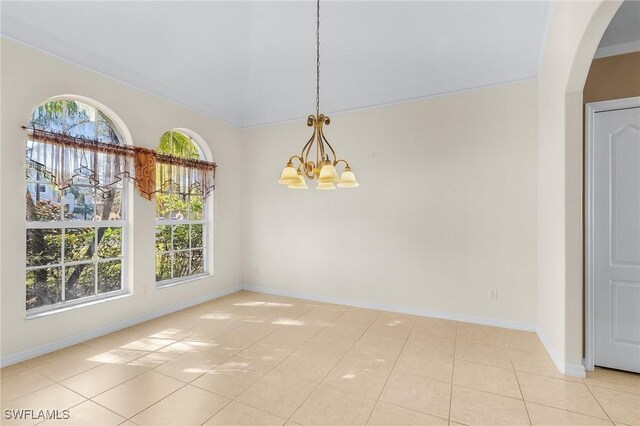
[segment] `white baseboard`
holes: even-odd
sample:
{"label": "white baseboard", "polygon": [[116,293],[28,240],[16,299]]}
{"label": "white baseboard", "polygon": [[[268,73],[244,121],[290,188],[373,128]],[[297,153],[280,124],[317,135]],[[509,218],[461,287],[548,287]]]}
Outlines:
{"label": "white baseboard", "polygon": [[7,356],[0,359],[0,367],[4,367],[13,364],[74,345],[89,340],[135,325],[140,323],[203,303],[241,290],[241,286],[236,286],[211,293],[174,305],[162,308],[153,312],[123,321],[58,341],[43,345]]}
{"label": "white baseboard", "polygon": [[445,312],[435,311],[416,308],[393,305],[356,301],[328,296],[312,295],[278,289],[268,288],[259,286],[243,285],[242,289],[247,291],[315,301],[384,311],[427,317],[458,321],[462,322],[485,325],[532,332],[536,331],[535,324],[499,319]]}
{"label": "white baseboard", "polygon": [[547,352],[550,356],[559,372],[566,375],[577,377],[586,377],[586,371],[584,365],[566,364],[556,352],[554,348],[550,344],[547,338],[540,330],[536,330],[536,333],[543,344]]}
{"label": "white baseboard", "polygon": [[576,377],[580,377],[582,378],[586,377],[586,370],[584,366],[585,365],[565,364],[564,372],[563,374]]}

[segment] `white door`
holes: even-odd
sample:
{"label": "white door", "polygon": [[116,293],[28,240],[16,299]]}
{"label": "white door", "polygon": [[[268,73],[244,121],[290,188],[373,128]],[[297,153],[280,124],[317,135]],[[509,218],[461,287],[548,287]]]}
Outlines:
{"label": "white door", "polygon": [[594,327],[594,365],[630,371],[640,372],[640,107],[619,110],[596,112],[593,124],[593,207],[593,245]]}

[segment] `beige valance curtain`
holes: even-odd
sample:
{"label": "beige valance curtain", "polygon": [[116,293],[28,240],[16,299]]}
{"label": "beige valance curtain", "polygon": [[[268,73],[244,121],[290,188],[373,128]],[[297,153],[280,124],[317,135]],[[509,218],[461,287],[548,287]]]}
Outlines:
{"label": "beige valance curtain", "polygon": [[207,197],[215,189],[215,163],[160,154],[153,150],[134,146],[118,145],[69,136],[64,134],[23,127],[29,135],[27,146],[27,158],[29,168],[36,170],[48,180],[63,189],[75,184],[89,184],[101,192],[106,192],[125,179],[134,180],[137,191],[145,198],[151,200],[156,192],[170,192],[185,196],[189,194]]}

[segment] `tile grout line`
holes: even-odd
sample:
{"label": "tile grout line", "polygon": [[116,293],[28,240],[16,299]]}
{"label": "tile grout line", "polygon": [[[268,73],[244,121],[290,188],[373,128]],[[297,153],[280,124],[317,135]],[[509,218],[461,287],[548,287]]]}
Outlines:
{"label": "tile grout line", "polygon": [[[181,382],[183,385],[178,388],[172,392],[171,392],[152,404],[135,413],[135,414],[126,419],[133,422],[133,418],[144,411],[148,410],[149,409],[170,396],[174,394],[184,388],[190,385],[190,383],[197,379],[198,378],[212,370],[211,368],[210,370],[195,378],[190,382],[183,382],[183,381],[167,375],[162,373],[158,371],[153,371],[157,374],[159,374],[165,377]],[[219,364],[218,364],[213,368],[215,368],[225,362],[229,359],[235,356],[239,353],[246,349],[247,348],[243,348],[239,352],[232,355]],[[232,330],[229,330],[220,334],[220,336],[227,333],[237,329],[246,324],[248,323],[246,323]],[[229,402],[222,407],[216,413],[225,408],[228,404],[232,402],[231,399]],[[161,366],[159,365],[147,371],[152,371]],[[202,389],[198,387],[198,389],[211,393],[214,393],[206,390],[207,389]],[[128,380],[116,386],[116,387],[129,381],[131,380]],[[165,363],[164,363],[160,365],[167,364]],[[270,310],[266,312],[270,312],[271,310]],[[275,329],[272,333],[276,331]],[[275,309],[271,309],[274,310],[277,308],[273,308]]]}
{"label": "tile grout line", "polygon": [[[135,424],[138,423],[133,422],[132,418],[136,416],[142,412],[152,407],[161,401],[173,394],[186,387],[191,382],[183,382],[183,381],[154,370],[163,365],[183,355],[182,354],[177,357],[169,360],[161,364],[151,368],[143,373],[127,380],[91,398],[90,400],[95,403],[106,409],[110,409],[95,401],[92,399],[98,396],[107,392],[144,374],[152,371],[163,376],[177,381],[182,383],[183,385],[166,395],[164,397],[150,405],[137,412],[131,416],[124,416],[116,412],[120,416],[126,418],[125,422],[130,421]],[[221,336],[227,333],[235,330],[245,324],[243,324],[238,327],[234,329],[223,332],[218,336]],[[171,344],[158,348],[156,351],[149,352],[152,353],[157,353],[158,350],[165,348],[171,345]],[[196,327],[200,325],[200,324],[193,325],[195,326],[185,328],[185,331],[189,330]],[[240,307],[236,307],[235,309],[231,309],[229,312],[239,311]],[[185,338],[176,340],[172,344],[184,341]],[[227,358],[224,362],[237,354],[237,353]],[[224,406],[228,405],[228,403]],[[193,379],[196,380],[197,378]],[[223,409],[224,407],[220,408]]]}
{"label": "tile grout line", "polygon": [[[85,399],[83,402],[90,401],[112,412],[112,410],[100,404],[93,399],[94,398],[114,388],[132,380],[150,371],[152,371],[161,366],[175,359],[185,354],[182,354],[177,357],[170,359],[163,363],[150,368],[145,371],[140,373],[97,394],[91,397],[86,397],[65,385],[62,382],[71,378],[95,369],[103,365],[110,364],[114,364],[109,362],[99,362],[96,366],[89,368],[85,370],[59,380],[54,379],[36,370],[23,362],[17,364],[51,381],[52,383],[30,392],[7,401],[3,401],[3,405],[9,403],[37,392],[55,384],[57,384],[72,392],[77,394],[81,397]],[[181,342],[187,340],[188,336],[181,339],[173,339],[157,338],[163,340],[170,340],[173,342],[163,346],[153,351],[140,351],[145,353],[129,361],[130,362],[143,357],[150,354],[154,353],[158,353],[158,351],[171,345],[175,343]],[[95,351],[99,352],[103,350],[102,348],[93,347],[85,344],[87,342],[80,342],[80,343],[70,346],[70,348],[73,347],[82,346],[88,350]],[[97,337],[96,340],[106,336],[110,334],[115,334],[123,332],[131,328],[140,326],[145,323],[140,323],[127,328],[122,329],[108,334],[104,336]],[[231,355],[219,364],[216,365],[216,367],[227,361],[231,358],[235,356],[245,350],[252,345],[250,345],[236,353]],[[214,300],[197,305],[195,306],[200,306],[208,304],[212,302],[216,304],[223,302],[224,296],[223,298]],[[242,326],[246,324],[245,323],[234,329],[225,331],[216,337],[218,337],[231,332]],[[224,309],[229,312],[234,312],[238,311],[242,307],[238,306],[230,309]],[[296,319],[315,309],[315,307],[311,307],[306,311],[296,317]],[[197,377],[190,382],[186,382],[184,386],[182,386],[172,393],[176,392],[197,379]],[[137,340],[150,337],[151,336],[145,336],[141,334],[141,336],[136,336],[134,341]],[[196,324],[190,327],[185,327],[185,331],[189,330],[198,326],[202,324]],[[175,380],[182,381],[161,373],[158,371],[154,371],[157,373]],[[263,339],[267,337],[278,330],[275,330],[258,340],[258,342]],[[125,358],[123,356],[117,356],[112,360],[114,361]],[[277,307],[272,307],[268,312],[272,312],[277,310]],[[119,349],[117,348],[112,348],[104,351],[107,352],[110,350]],[[124,418],[127,417],[114,412],[116,414]],[[152,322],[156,320],[155,318],[146,322]],[[125,363],[121,365],[128,365],[125,361]],[[45,354],[41,356],[46,356],[49,354]],[[178,311],[175,313],[182,312],[184,311]],[[211,369],[206,372],[202,374],[204,375]],[[80,403],[73,406],[74,407],[80,404]],[[152,324],[147,324],[148,327]],[[311,335],[310,339],[314,337]],[[150,408],[150,406],[144,409]],[[139,351],[137,350],[131,350],[134,351]],[[192,308],[187,308],[188,310]],[[67,349],[64,348],[60,350]],[[134,416],[138,414],[137,412]],[[343,313],[347,311],[345,310]],[[318,333],[321,331],[320,329]],[[95,339],[91,339],[90,341]],[[156,404],[154,403],[152,406]]]}
{"label": "tile grout line", "polygon": [[530,426],[532,423],[530,412],[525,399],[515,367],[511,354],[511,349],[508,344],[507,342],[506,344],[506,348],[512,368],[513,373],[516,379],[516,383],[517,383],[522,400],[525,407],[525,411],[526,411]]}
{"label": "tile grout line", "polygon": [[582,381],[583,386],[587,389],[589,393],[594,399],[610,421],[613,423],[615,422],[613,420],[607,411],[604,408],[598,399],[593,393],[589,387]]}
{"label": "tile grout line", "polygon": [[[463,385],[455,385],[457,386],[483,393],[491,395],[499,396],[517,401],[520,401],[526,404],[527,402],[533,404],[555,409],[557,410],[566,411],[570,413],[577,414],[595,419],[606,420],[602,417],[598,417],[593,415],[554,406],[545,403],[539,402],[529,401],[522,399],[504,395],[498,394],[484,390],[478,389]],[[406,406],[402,408],[407,408]]]}
{"label": "tile grout line", "polygon": [[[281,328],[275,328],[275,329],[255,342],[243,348],[238,352],[233,354],[217,365],[195,378],[189,382],[183,382],[185,384],[174,391],[169,393],[159,400],[150,405],[128,418],[128,420],[133,421],[132,418],[149,409],[180,390],[190,385],[198,389],[215,395],[224,397],[230,400],[212,415],[203,422],[203,424],[229,405],[237,398],[229,398],[191,384],[191,383],[229,360],[245,350],[279,330]],[[247,322],[239,327],[220,334],[219,336],[229,333],[247,324],[252,324],[251,322]],[[175,380],[182,382],[182,381],[164,374],[156,370],[156,373]],[[279,308],[275,307],[264,313],[266,314],[274,312]],[[302,313],[293,319],[297,319],[313,309],[310,309]],[[160,366],[157,366],[148,371],[152,371]],[[265,321],[270,321],[268,317]]]}
{"label": "tile grout line", "polygon": [[624,390],[622,390],[614,388],[610,388],[605,386],[599,385],[589,385],[585,383],[583,382],[588,388],[593,387],[601,389],[608,391],[624,393],[624,394],[633,395],[637,397],[640,397],[640,392],[632,392]]}
{"label": "tile grout line", "polygon": [[[605,420],[601,417],[599,417],[589,414],[555,406],[540,402],[530,401],[526,400],[522,392],[517,373],[518,371],[514,367],[514,371],[522,396],[522,400],[525,404],[525,407],[529,416],[530,423],[531,421],[528,407],[527,402],[533,404],[555,409],[566,411],[570,413],[578,414],[584,416],[596,419]],[[540,374],[532,373],[524,371],[519,371],[521,373],[528,374],[538,377],[542,377],[555,380],[571,383],[579,384],[578,382],[563,379],[554,377],[545,376]],[[606,411],[601,405],[595,396],[591,392],[588,386],[581,380],[580,384],[582,384],[587,388],[610,421],[613,422]],[[510,358],[511,358],[510,350],[509,352]]]}
{"label": "tile grout line", "polygon": [[[371,327],[377,320],[381,316],[381,311],[372,311],[377,312],[377,316],[366,328],[358,337],[354,342],[347,350],[344,354],[329,370],[317,383],[317,384],[311,391],[307,396],[298,406],[291,415],[287,418],[287,422],[292,420],[291,419],[300,408],[317,389],[331,372],[346,356],[357,343],[360,339]],[[352,307],[339,316],[336,320],[347,312],[353,309]]]}
{"label": "tile grout line", "polygon": [[[85,399],[84,400],[65,409],[62,410],[69,410],[82,404],[90,400],[82,395],[81,395],[76,392],[72,390],[70,390]],[[44,419],[36,423],[34,423],[34,426],[37,425],[41,424],[47,421],[47,419]]]}
{"label": "tile grout line", "polygon": [[[350,347],[345,353],[342,358],[336,362],[326,375],[322,378],[306,397],[298,406],[290,416],[286,419],[287,423],[295,413],[301,407],[311,394],[315,391],[322,381],[344,357],[348,352],[352,348]],[[345,310],[332,321],[308,339],[293,352],[288,356],[280,362],[283,362],[292,355],[300,348],[310,341],[314,337],[324,330],[339,319],[346,313],[352,310],[354,308],[350,308]],[[336,306],[341,306],[340,304]],[[310,380],[308,381],[315,382]]]}
{"label": "tile grout line", "polygon": [[[226,358],[212,368],[204,372],[198,376],[187,382],[168,375],[160,371],[154,371],[157,373],[170,378],[189,384],[198,379],[219,366],[223,364],[232,358],[243,352],[254,344],[274,333],[278,330],[276,329],[261,338],[257,341],[249,345],[238,350],[238,352],[232,353]],[[252,322],[246,322],[238,327],[222,332],[214,338],[218,338],[227,334],[233,332],[237,330],[243,326],[248,324],[252,324]],[[152,368],[154,370],[174,360],[186,355],[189,352],[186,352],[176,357]],[[211,341],[193,341],[196,342],[211,343]],[[184,338],[178,342],[185,342]],[[206,352],[206,350],[202,352]]]}
{"label": "tile grout line", "polygon": [[415,315],[411,317],[413,321],[410,329],[406,336],[398,354],[392,366],[379,394],[377,398],[373,408],[370,413],[365,423],[366,426],[369,422],[373,413],[377,407],[380,401],[380,398],[387,384],[389,379],[393,373],[393,371],[401,355],[412,332],[415,325],[416,319]]}
{"label": "tile grout line", "polygon": [[[68,347],[60,349],[61,350],[81,346],[88,350],[97,351],[103,351],[102,348],[93,347],[86,344],[88,342],[114,334],[120,333],[135,327],[139,327],[148,322],[150,323],[161,318],[166,318],[166,316],[156,318],[115,331],[111,333],[88,340]],[[56,380],[25,364],[27,360],[18,364],[50,380],[54,383],[56,383],[68,389],[73,390],[61,383],[61,382],[99,367],[106,364],[112,364],[109,362],[101,362],[97,365],[88,369],[71,375],[60,380]],[[171,340],[174,342],[152,351],[139,351],[141,352],[145,352],[145,354],[131,360],[132,361],[152,353],[155,353],[159,350],[169,346],[174,343],[175,343],[185,340],[183,339],[169,339],[157,338],[163,340]],[[200,306],[208,304],[212,302],[216,303],[221,301],[226,297],[231,295],[228,295],[221,298],[212,300],[195,306]],[[47,385],[40,389],[30,392],[12,400],[4,402],[10,402],[31,394],[45,388],[51,385]],[[183,310],[168,314],[170,315],[194,308],[195,307],[190,307]],[[239,311],[240,307],[236,307],[229,310],[229,312]],[[198,324],[189,327],[185,327],[185,331],[195,328]],[[116,356],[113,361],[123,358],[125,356]],[[119,349],[120,347],[116,348],[111,348],[105,351],[106,353],[110,350]],[[40,356],[47,356],[58,351],[55,351],[48,354],[44,354]],[[148,335],[144,337],[135,337],[138,339],[149,337]],[[159,366],[155,366],[150,369],[154,369]],[[132,351],[138,351],[137,349]],[[152,324],[147,324],[148,326]],[[34,359],[39,357],[35,357]]]}
{"label": "tile grout line", "polygon": [[[100,406],[122,417],[127,418],[92,399],[121,385],[137,378],[142,375],[154,370],[178,357],[166,361],[161,364],[149,368],[139,374],[137,374],[124,381],[117,384],[96,394],[91,397],[86,397],[80,394],[82,396]],[[77,376],[105,365],[115,365],[115,363],[104,362],[99,365],[59,381],[55,382],[65,388],[76,393],[79,393],[61,382]],[[171,340],[175,342],[161,347],[154,351],[150,351],[136,358],[130,360],[120,365],[129,365],[129,363],[151,354],[156,353],[160,350],[165,348],[173,344],[182,341],[180,340],[164,339],[167,340]],[[154,371],[157,373],[175,380],[182,381],[161,373],[162,372]],[[123,358],[123,356],[114,358],[114,361]],[[182,389],[183,386],[176,390]]]}
{"label": "tile grout line", "polygon": [[[329,323],[325,325],[321,328],[314,334],[308,338],[305,342],[289,354],[279,362],[275,364],[272,368],[263,374],[261,378],[263,377],[275,369],[279,365],[287,359],[297,351],[301,347],[307,342],[329,326],[344,314],[344,313],[350,309],[346,309]],[[239,393],[236,397],[232,398],[228,405],[232,402],[236,401],[240,395],[250,388],[254,384],[252,384]],[[249,406],[249,407],[265,412],[264,410],[260,409],[244,403],[238,401],[238,403]],[[222,409],[213,415],[206,420],[203,424],[207,422],[222,410]],[[298,317],[302,316],[309,312],[313,311],[317,307],[312,307],[311,309]],[[220,395],[214,392],[216,395]],[[271,412],[267,414],[272,414]]]}
{"label": "tile grout line", "polygon": [[458,332],[458,321],[455,324],[454,346],[453,355],[453,363],[451,377],[450,397],[449,404],[448,419],[449,425],[451,422],[451,415],[452,409],[453,393],[454,379],[456,359],[457,340]]}
{"label": "tile grout line", "polygon": [[[160,400],[151,405],[136,413],[132,416],[128,418],[119,413],[115,412],[94,400],[92,399],[114,388],[130,381],[146,373],[154,370],[160,366],[165,364],[172,360],[169,360],[164,363],[148,369],[145,371],[118,384],[94,396],[89,398],[82,395],[70,388],[65,385],[60,381],[56,381],[48,377],[43,375],[43,376],[55,382],[52,384],[57,384],[79,395],[86,399],[80,403],[88,401],[90,401],[105,409],[114,413],[121,417],[127,419],[124,421],[130,420],[141,412],[151,407],[167,397],[172,394],[176,392],[190,384],[190,382],[185,383],[179,380],[156,371],[156,373],[177,381],[184,383],[184,385],[167,395]],[[178,340],[168,339],[161,339],[164,340],[172,340],[173,343],[168,344],[161,347],[153,351],[148,351],[146,354],[132,360],[133,361],[142,357],[153,353],[157,353],[157,351],[167,347],[172,344],[185,340],[183,339]],[[74,375],[68,377],[62,380],[63,381],[76,376],[83,373],[94,369],[106,364],[110,364],[107,362],[103,362],[96,366]],[[220,336],[229,332],[230,332],[236,329],[228,330],[220,334]],[[277,307],[275,307],[266,312],[271,312],[277,310]],[[239,307],[230,310],[230,312],[239,310]],[[312,309],[306,311],[302,314],[295,318],[297,318],[305,314]],[[278,330],[275,330],[262,338],[264,338]],[[195,327],[199,325],[194,326],[185,328],[187,330]],[[237,353],[227,358],[224,362],[237,354]],[[95,348],[84,345],[82,345],[91,349],[97,349]],[[123,357],[116,357],[114,360],[119,359]],[[239,354],[241,352],[247,348],[240,350]],[[81,403],[72,406],[75,407]],[[42,374],[36,371],[37,374]],[[140,337],[141,339],[146,337]],[[118,331],[114,333],[121,332]],[[204,388],[203,390],[207,391]],[[28,366],[24,366],[28,368]],[[29,394],[23,395],[25,396]],[[154,320],[149,320],[152,321]],[[127,329],[122,329],[125,330]],[[144,351],[139,351],[142,352]],[[127,364],[122,364],[125,365]],[[194,379],[195,380],[198,378]],[[38,391],[33,391],[36,392]]]}
{"label": "tile grout line", "polygon": [[[258,381],[271,372],[279,365],[287,359],[299,349],[303,345],[329,326],[334,322],[348,310],[344,310],[341,314],[337,316],[334,320],[327,324],[323,326],[315,333],[306,340],[304,342],[285,357],[274,365],[272,368],[263,373],[261,377]],[[201,424],[203,425],[220,412],[227,406],[233,402],[236,402],[247,406],[267,413],[275,416],[280,417],[272,413],[265,411],[261,409],[242,402],[237,400],[243,393],[255,384],[255,382],[246,388],[241,391],[236,397],[230,399],[229,403],[227,403],[224,407],[219,410]],[[311,307],[311,308],[298,316],[294,319],[298,319],[301,317],[314,310],[319,308],[317,307]],[[255,344],[266,338],[272,334],[280,330],[274,330],[274,332],[258,340]],[[210,392],[220,396],[224,396],[211,391]]]}

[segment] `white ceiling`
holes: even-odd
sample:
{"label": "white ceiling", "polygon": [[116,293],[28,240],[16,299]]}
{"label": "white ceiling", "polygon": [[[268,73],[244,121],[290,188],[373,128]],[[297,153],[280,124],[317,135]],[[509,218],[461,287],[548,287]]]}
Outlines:
{"label": "white ceiling", "polygon": [[[212,2],[19,2],[1,1],[3,34],[235,125],[245,127],[305,117],[315,111],[315,2],[304,1]],[[324,1],[321,5],[321,110],[326,113],[359,108],[536,77],[546,26],[549,3],[538,1],[484,1],[462,2],[440,1]]]}

